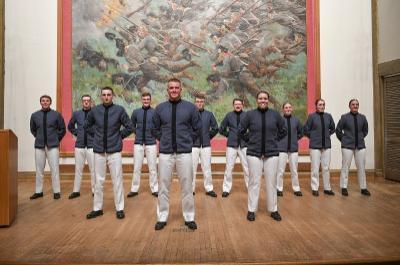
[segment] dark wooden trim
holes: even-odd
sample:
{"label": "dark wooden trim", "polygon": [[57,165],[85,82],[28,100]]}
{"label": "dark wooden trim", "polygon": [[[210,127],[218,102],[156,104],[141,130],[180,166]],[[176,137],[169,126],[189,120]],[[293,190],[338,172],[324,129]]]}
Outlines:
{"label": "dark wooden trim", "polygon": [[382,119],[382,104],[381,106],[382,97],[380,89],[378,69],[378,27],[377,4],[377,0],[371,0],[372,29],[373,67],[373,89],[374,103],[373,107],[374,111],[374,144],[375,148],[374,152],[375,164],[375,169],[382,170],[383,166],[383,149],[379,147],[383,145],[382,139],[383,135],[382,126],[383,128]]}
{"label": "dark wooden trim", "polygon": [[5,30],[5,1],[0,1],[0,129],[4,129],[4,119],[5,111],[4,107],[5,95],[5,89],[4,80],[5,66],[4,62],[5,62]]}

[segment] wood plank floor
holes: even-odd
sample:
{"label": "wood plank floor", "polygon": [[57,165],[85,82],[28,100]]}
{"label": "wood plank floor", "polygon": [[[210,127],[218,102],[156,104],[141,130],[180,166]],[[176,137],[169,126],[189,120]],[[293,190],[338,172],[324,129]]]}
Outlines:
{"label": "wood plank floor", "polygon": [[[222,179],[218,179],[213,182],[219,198],[206,197],[202,188],[202,180],[197,180],[196,207],[196,221],[199,229],[192,233],[183,224],[180,203],[179,183],[175,179],[172,185],[170,212],[168,224],[163,231],[154,231],[156,219],[156,199],[150,193],[147,180],[143,179],[139,197],[125,199],[126,219],[116,220],[110,180],[105,184],[104,216],[91,220],[86,220],[85,216],[92,208],[92,199],[87,179],[83,182],[81,197],[73,200],[66,199],[74,183],[70,180],[62,180],[62,198],[56,202],[52,197],[49,178],[45,182],[45,197],[31,202],[29,197],[34,189],[34,178],[19,180],[19,206],[17,219],[10,228],[0,228],[0,263],[19,264],[120,264],[147,263],[247,263],[270,264],[311,264],[387,262],[394,264],[400,260],[400,184],[379,179],[368,182],[372,197],[365,197],[360,194],[357,183],[351,181],[348,197],[339,196],[338,179],[332,179],[333,189],[338,193],[333,197],[321,195],[317,198],[311,196],[308,179],[301,179],[304,197],[295,197],[290,190],[290,180],[286,178],[284,196],[279,199],[279,210],[283,219],[282,223],[273,221],[266,212],[265,192],[261,191],[260,203],[255,222],[246,221],[247,205],[247,195],[242,179],[235,179],[231,197],[221,198]],[[124,185],[126,194],[131,183],[126,179]]]}

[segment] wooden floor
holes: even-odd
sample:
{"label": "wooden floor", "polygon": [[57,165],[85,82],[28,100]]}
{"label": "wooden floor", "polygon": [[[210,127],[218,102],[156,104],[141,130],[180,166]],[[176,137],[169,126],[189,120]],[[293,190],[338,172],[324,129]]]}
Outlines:
{"label": "wooden floor", "polygon": [[[109,264],[160,263],[233,263],[284,264],[311,264],[388,262],[395,265],[400,259],[400,184],[382,180],[369,181],[369,187],[372,197],[361,196],[356,183],[352,182],[349,191],[349,197],[342,197],[338,191],[338,179],[332,179],[333,186],[336,196],[332,197],[321,194],[318,198],[311,196],[308,179],[301,179],[304,197],[295,197],[289,189],[289,179],[285,180],[284,197],[279,199],[279,210],[283,219],[282,223],[273,221],[266,212],[265,192],[261,192],[260,203],[255,222],[246,221],[247,205],[247,196],[242,179],[235,179],[231,197],[221,198],[222,179],[216,179],[214,185],[219,197],[215,199],[204,195],[201,179],[197,181],[196,206],[196,221],[199,229],[194,232],[190,231],[183,225],[180,203],[179,183],[175,180],[172,185],[170,215],[167,226],[161,231],[153,230],[156,219],[156,199],[150,195],[147,180],[143,180],[139,197],[125,199],[126,219],[116,220],[114,208],[111,183],[107,182],[105,186],[104,216],[91,220],[86,220],[85,216],[92,208],[92,197],[89,191],[89,182],[83,182],[82,197],[72,200],[66,199],[74,183],[70,180],[62,180],[62,199],[57,201],[53,200],[48,177],[45,183],[45,197],[31,202],[29,197],[34,189],[34,178],[19,180],[19,207],[17,219],[10,228],[0,228],[0,263],[17,264]],[[124,184],[126,194],[131,183],[127,179]]]}

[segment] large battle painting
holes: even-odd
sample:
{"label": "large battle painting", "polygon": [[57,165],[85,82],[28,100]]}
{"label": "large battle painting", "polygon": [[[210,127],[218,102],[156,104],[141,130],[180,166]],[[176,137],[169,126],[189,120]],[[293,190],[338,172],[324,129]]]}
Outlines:
{"label": "large battle painting", "polygon": [[89,94],[99,103],[99,87],[112,86],[116,93],[115,102],[124,106],[129,113],[141,105],[140,96],[143,91],[149,91],[153,94],[153,106],[166,99],[166,81],[173,76],[182,80],[184,90],[183,97],[191,102],[196,94],[201,93],[206,95],[207,109],[212,110],[220,123],[228,111],[232,111],[232,99],[238,97],[244,100],[246,109],[255,107],[255,95],[262,89],[271,92],[270,105],[278,110],[285,101],[293,102],[297,116],[304,121],[307,114],[307,77],[306,0],[136,0],[72,0],[72,7],[72,106],[74,110],[80,108],[80,98],[82,94]]}

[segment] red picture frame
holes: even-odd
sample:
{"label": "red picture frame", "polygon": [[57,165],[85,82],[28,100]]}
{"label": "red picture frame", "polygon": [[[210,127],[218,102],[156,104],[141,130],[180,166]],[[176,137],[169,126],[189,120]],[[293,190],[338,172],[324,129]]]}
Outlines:
{"label": "red picture frame", "polygon": [[[71,56],[72,46],[72,0],[58,0],[58,58],[57,67],[57,110],[61,112],[66,122],[69,121],[72,115],[72,60]],[[319,0],[307,0],[306,5],[307,50],[307,109],[309,113],[315,111],[314,103],[316,99],[320,97],[320,63],[319,40]],[[61,143],[60,150],[60,155],[66,157],[73,156],[74,148],[74,139],[68,131]],[[226,138],[217,138],[212,140],[213,155],[225,155],[226,142]],[[133,143],[133,139],[124,139],[123,152],[124,155],[132,155]],[[302,155],[308,155],[308,139],[304,138],[299,141],[299,153]]]}

